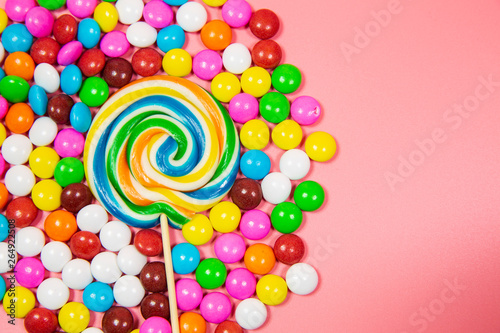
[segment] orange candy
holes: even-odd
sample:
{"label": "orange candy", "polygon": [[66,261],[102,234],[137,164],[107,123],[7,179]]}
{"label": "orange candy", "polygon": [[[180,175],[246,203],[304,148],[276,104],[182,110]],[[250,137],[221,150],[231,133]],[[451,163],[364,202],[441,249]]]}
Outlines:
{"label": "orange candy", "polygon": [[2,210],[4,208],[8,201],[9,194],[4,184],[2,183],[0,183],[0,210]]}
{"label": "orange candy", "polygon": [[31,127],[34,121],[34,114],[32,110],[28,104],[24,103],[16,103],[11,106],[8,111],[5,118],[5,123],[7,127],[12,133],[21,134],[27,132]]}
{"label": "orange candy", "polygon": [[73,234],[77,231],[77,224],[75,216],[71,213],[66,211],[60,210],[56,210],[48,215],[44,223],[44,229],[46,233],[52,240],[65,242],[69,240]]}
{"label": "orange candy", "polygon": [[182,333],[206,333],[206,323],[204,319],[200,314],[191,312],[185,312],[179,317],[180,331]]}
{"label": "orange candy", "polygon": [[8,75],[12,75],[20,77],[28,81],[32,79],[34,74],[35,67],[35,63],[30,55],[24,52],[17,51],[9,54],[5,60],[4,67],[5,73]]}
{"label": "orange candy", "polygon": [[256,243],[248,247],[245,253],[244,258],[244,262],[247,269],[251,272],[255,274],[263,275],[269,273],[274,267],[276,261],[274,253],[272,248],[265,244],[260,243]]}
{"label": "orange candy", "polygon": [[201,38],[204,45],[209,49],[218,51],[223,50],[231,43],[232,37],[232,31],[229,25],[223,21],[219,20],[212,20],[203,27],[201,31]]}

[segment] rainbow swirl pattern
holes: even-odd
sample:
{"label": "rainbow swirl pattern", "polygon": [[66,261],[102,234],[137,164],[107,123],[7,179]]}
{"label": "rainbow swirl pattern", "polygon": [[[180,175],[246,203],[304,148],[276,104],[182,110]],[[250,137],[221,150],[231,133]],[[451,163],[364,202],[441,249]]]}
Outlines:
{"label": "rainbow swirl pattern", "polygon": [[113,216],[134,227],[149,228],[159,224],[160,214],[166,214],[172,227],[181,228],[194,214],[208,209],[220,201],[230,190],[236,178],[239,165],[240,146],[237,131],[229,115],[222,105],[201,87],[185,79],[168,76],[155,76],[135,81],[117,91],[101,108],[95,117],[87,136],[84,153],[85,172],[88,184],[95,197]]}

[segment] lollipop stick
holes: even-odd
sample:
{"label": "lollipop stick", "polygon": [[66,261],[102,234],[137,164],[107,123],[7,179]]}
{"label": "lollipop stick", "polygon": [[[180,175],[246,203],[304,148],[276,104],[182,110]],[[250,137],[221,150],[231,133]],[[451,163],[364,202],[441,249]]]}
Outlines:
{"label": "lollipop stick", "polygon": [[165,263],[166,276],[168,292],[169,303],[170,311],[170,320],[172,329],[172,333],[180,333],[178,317],[178,311],[176,297],[175,286],[175,282],[172,262],[168,220],[166,215],[162,214],[160,218],[164,257]]}

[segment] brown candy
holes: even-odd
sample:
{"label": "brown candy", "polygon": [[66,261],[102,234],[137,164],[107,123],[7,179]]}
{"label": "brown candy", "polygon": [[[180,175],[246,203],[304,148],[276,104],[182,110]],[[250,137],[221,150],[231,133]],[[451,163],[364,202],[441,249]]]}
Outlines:
{"label": "brown candy", "polygon": [[132,313],[128,309],[124,307],[115,306],[107,310],[104,315],[102,319],[102,329],[104,333],[130,333],[133,329],[133,325],[134,321]]}
{"label": "brown candy", "polygon": [[120,58],[112,58],[107,61],[102,72],[102,77],[109,86],[113,87],[120,88],[124,86],[130,82],[133,73],[132,66],[127,60]]}
{"label": "brown candy", "polygon": [[141,302],[140,307],[141,313],[144,319],[147,319],[153,316],[163,317],[168,320],[170,316],[169,303],[168,298],[164,295],[160,293],[153,293],[146,296]]}
{"label": "brown candy", "polygon": [[150,262],[145,265],[141,271],[140,276],[140,280],[145,290],[151,292],[166,292],[167,288],[165,266],[164,262]]}
{"label": "brown candy", "polygon": [[89,188],[85,185],[81,183],[73,183],[64,188],[61,194],[61,206],[68,211],[76,214],[79,210],[88,205],[91,204],[93,196]]}
{"label": "brown candy", "polygon": [[52,97],[48,100],[47,109],[48,116],[55,122],[58,124],[68,124],[70,117],[70,111],[74,104],[74,100],[69,96],[65,94],[59,94]]}
{"label": "brown candy", "polygon": [[256,181],[252,179],[246,178],[242,178],[236,180],[231,190],[230,195],[232,200],[240,209],[245,210],[250,210],[256,208],[260,203],[262,199],[262,190],[260,184]]}

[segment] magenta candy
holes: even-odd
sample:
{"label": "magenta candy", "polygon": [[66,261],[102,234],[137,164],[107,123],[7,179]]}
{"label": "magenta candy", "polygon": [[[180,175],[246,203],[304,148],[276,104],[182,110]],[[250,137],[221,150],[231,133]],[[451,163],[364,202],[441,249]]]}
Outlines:
{"label": "magenta candy", "polygon": [[54,148],[57,153],[61,158],[68,157],[77,157],[83,152],[85,141],[85,139],[82,133],[78,132],[72,128],[67,128],[60,131],[57,135],[54,141]]}
{"label": "magenta candy", "polygon": [[165,319],[161,317],[154,316],[145,320],[140,327],[139,332],[140,333],[170,333],[172,332],[170,323]]}
{"label": "magenta candy", "polygon": [[257,99],[253,96],[249,94],[245,93],[240,93],[232,98],[229,104],[228,110],[230,115],[233,120],[239,123],[245,123],[249,120],[256,119],[259,113],[259,103]]}
{"label": "magenta candy", "polygon": [[200,52],[194,56],[193,61],[193,71],[195,75],[201,79],[206,80],[212,80],[215,76],[221,72],[223,65],[222,59],[220,55],[216,51],[207,49]]}
{"label": "magenta candy", "polygon": [[27,12],[32,8],[36,6],[35,0],[7,0],[5,3],[5,7],[4,9],[7,15],[12,21],[17,22],[24,22]]}
{"label": "magenta candy", "polygon": [[147,3],[144,7],[143,12],[143,16],[146,23],[155,28],[160,29],[168,26],[172,22],[173,16],[173,12],[171,8],[168,4],[161,0],[157,0],[155,1],[151,1]]}
{"label": "magenta candy", "polygon": [[219,292],[213,292],[207,294],[203,299],[200,305],[200,310],[201,314],[206,321],[217,324],[222,322],[226,320],[231,314],[232,306],[231,302],[228,297],[224,294]]}
{"label": "magenta candy", "polygon": [[229,273],[227,277],[225,286],[228,293],[234,298],[242,300],[251,297],[255,293],[256,287],[256,280],[255,275],[245,268],[236,268]]}
{"label": "magenta candy", "polygon": [[5,165],[6,167],[5,161],[1,153],[0,154],[0,176],[2,176],[5,170]]}
{"label": "magenta candy", "polygon": [[222,7],[222,16],[224,21],[229,25],[236,28],[245,26],[249,21],[251,17],[252,13],[252,9],[248,2],[244,0],[228,0]]}
{"label": "magenta candy", "polygon": [[269,216],[261,210],[256,209],[250,210],[244,213],[241,219],[239,227],[240,227],[240,230],[244,237],[251,240],[258,240],[262,239],[267,236],[271,228],[271,224]]}
{"label": "magenta candy", "polygon": [[9,107],[8,104],[7,100],[2,96],[0,96],[0,119],[3,119],[7,112]]}
{"label": "magenta candy", "polygon": [[123,55],[129,50],[130,46],[125,33],[116,30],[105,34],[102,38],[100,43],[100,47],[104,54],[109,57],[120,57]]}
{"label": "magenta candy", "polygon": [[38,287],[43,280],[44,279],[45,271],[44,267],[40,260],[31,257],[27,257],[18,261],[15,267],[15,277],[17,282],[22,286],[28,288],[33,288]]}
{"label": "magenta candy", "polygon": [[241,236],[235,233],[226,233],[219,236],[214,243],[214,247],[215,253],[218,259],[225,263],[235,263],[241,260],[244,255],[246,250],[246,246],[245,242]]}
{"label": "magenta candy", "polygon": [[197,308],[201,302],[203,297],[203,292],[201,287],[196,280],[185,278],[180,280],[176,284],[176,292],[177,304],[179,309],[185,311],[189,311],[193,310]]}
{"label": "magenta candy", "polygon": [[300,96],[292,102],[290,111],[292,119],[296,121],[299,125],[310,125],[316,122],[320,116],[321,112],[321,108],[318,101],[312,97],[308,96]]}
{"label": "magenta candy", "polygon": [[81,19],[91,16],[93,14],[94,10],[97,5],[97,0],[67,0],[66,5],[70,13],[74,16]]}
{"label": "magenta candy", "polygon": [[62,66],[66,66],[76,62],[81,55],[83,51],[83,46],[81,42],[77,41],[72,41],[62,46],[57,56],[57,62]]}
{"label": "magenta candy", "polygon": [[30,9],[27,13],[25,19],[25,23],[26,27],[31,34],[35,37],[39,38],[44,37],[51,35],[54,23],[54,19],[50,11],[46,8],[37,6]]}

